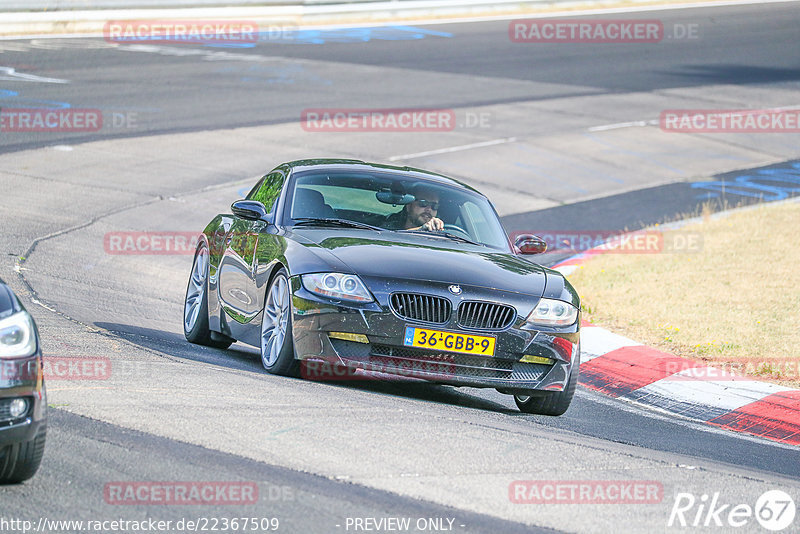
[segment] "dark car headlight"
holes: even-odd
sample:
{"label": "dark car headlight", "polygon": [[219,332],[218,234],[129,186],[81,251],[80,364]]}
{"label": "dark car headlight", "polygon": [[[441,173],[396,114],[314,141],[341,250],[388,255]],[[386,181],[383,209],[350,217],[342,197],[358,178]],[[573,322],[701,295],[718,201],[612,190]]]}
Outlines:
{"label": "dark car headlight", "polygon": [[346,300],[360,302],[369,302],[374,300],[358,276],[350,274],[336,273],[314,273],[300,276],[305,289],[313,293],[337,300]]}
{"label": "dark car headlight", "polygon": [[8,358],[29,356],[35,353],[37,344],[34,325],[31,317],[26,311],[21,311],[1,320],[0,321],[0,358]]}
{"label": "dark car headlight", "polygon": [[534,309],[527,318],[525,323],[521,328],[528,329],[535,329],[537,325],[552,326],[567,326],[571,325],[576,321],[578,314],[578,309],[569,303],[553,299],[542,298]]}

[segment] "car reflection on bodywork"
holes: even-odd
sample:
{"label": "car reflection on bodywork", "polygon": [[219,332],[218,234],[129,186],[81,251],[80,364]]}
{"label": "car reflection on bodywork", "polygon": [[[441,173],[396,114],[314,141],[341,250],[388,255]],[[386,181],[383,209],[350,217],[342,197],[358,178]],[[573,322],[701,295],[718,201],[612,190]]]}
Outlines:
{"label": "car reflection on bodywork", "polygon": [[556,415],[566,412],[576,388],[579,365],[580,304],[577,293],[560,273],[545,268],[522,256],[542,252],[546,245],[535,236],[523,235],[511,244],[490,201],[473,189],[448,177],[416,169],[365,163],[357,160],[302,160],[281,165],[260,180],[246,198],[231,205],[232,214],[220,214],[205,228],[197,249],[187,289],[184,312],[184,331],[188,341],[223,348],[238,340],[260,348],[263,366],[273,374],[296,375],[301,367],[325,362],[392,375],[407,375],[451,386],[490,387],[513,396],[523,412]]}

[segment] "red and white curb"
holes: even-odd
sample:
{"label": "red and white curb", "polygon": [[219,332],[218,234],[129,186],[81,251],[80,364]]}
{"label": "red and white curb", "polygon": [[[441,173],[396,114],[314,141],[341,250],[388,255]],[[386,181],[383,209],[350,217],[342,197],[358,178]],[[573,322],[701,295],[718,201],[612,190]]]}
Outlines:
{"label": "red and white curb", "polygon": [[[584,386],[613,397],[632,401],[722,428],[746,433],[786,444],[800,445],[800,390],[738,376],[693,360],[683,358],[649,347],[600,327],[584,322],[581,331],[581,361],[579,382]],[[603,249],[589,251],[556,264],[553,268],[567,275],[592,256],[603,253]]]}

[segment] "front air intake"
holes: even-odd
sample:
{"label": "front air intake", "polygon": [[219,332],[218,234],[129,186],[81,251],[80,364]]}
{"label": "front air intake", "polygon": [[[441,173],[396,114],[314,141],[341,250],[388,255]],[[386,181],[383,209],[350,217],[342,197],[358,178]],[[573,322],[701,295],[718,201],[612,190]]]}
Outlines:
{"label": "front air intake", "polygon": [[396,314],[405,319],[437,324],[446,324],[450,319],[452,311],[452,306],[449,300],[445,298],[428,295],[409,293],[393,293],[390,298],[390,302],[392,309]]}
{"label": "front air intake", "polygon": [[503,330],[512,324],[517,313],[513,307],[501,304],[479,301],[464,301],[459,305],[457,321],[458,325],[465,329],[495,330],[496,331]]}

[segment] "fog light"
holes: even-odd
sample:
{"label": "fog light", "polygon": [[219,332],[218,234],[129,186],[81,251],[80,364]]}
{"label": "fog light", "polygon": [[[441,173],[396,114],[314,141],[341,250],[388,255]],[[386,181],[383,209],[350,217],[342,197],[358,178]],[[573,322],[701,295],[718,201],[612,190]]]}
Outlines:
{"label": "fog light", "polygon": [[366,335],[361,334],[338,332],[328,332],[328,337],[330,338],[367,344],[370,343]]}
{"label": "fog light", "polygon": [[18,418],[25,414],[28,409],[28,401],[23,398],[17,398],[13,399],[9,405],[9,414],[14,418]]}
{"label": "fog light", "polygon": [[528,363],[551,365],[555,363],[555,360],[550,358],[538,356],[530,355],[524,355],[519,362]]}

